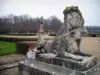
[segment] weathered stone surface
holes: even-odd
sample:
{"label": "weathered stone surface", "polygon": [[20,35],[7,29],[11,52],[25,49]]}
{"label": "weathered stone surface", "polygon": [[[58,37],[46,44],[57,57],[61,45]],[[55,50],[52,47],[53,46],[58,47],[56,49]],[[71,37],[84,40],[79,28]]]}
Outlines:
{"label": "weathered stone surface", "polygon": [[0,71],[0,75],[19,75],[18,67],[14,67],[12,68],[11,68],[3,70]]}
{"label": "weathered stone surface", "polygon": [[22,59],[26,57],[25,56],[21,54],[10,54],[12,55],[0,56],[0,70],[1,70],[13,67],[18,66],[19,61],[24,60]]}
{"label": "weathered stone surface", "polygon": [[19,71],[20,73],[18,74],[23,75],[25,74],[22,72],[26,72],[30,75],[100,75],[100,63],[99,63],[90,69],[86,71],[79,71],[67,68],[62,67],[55,65],[48,64],[46,63],[40,62],[30,59],[25,59],[25,62],[20,62],[19,67]]}
{"label": "weathered stone surface", "polygon": [[[80,59],[79,61],[72,59],[71,60],[69,56],[69,59],[68,56],[66,60],[66,58],[56,57],[56,55],[54,54],[48,53],[44,53],[46,54],[39,54],[37,58],[38,61],[42,62],[46,62],[47,63],[56,65],[68,68],[77,70],[82,71],[84,71],[85,69],[85,71],[89,69],[94,66],[97,62],[96,58],[92,56],[93,57],[87,57],[83,56],[85,57],[77,56],[76,55],[76,59],[78,57],[83,58],[82,62]],[[71,54],[66,53],[69,55]],[[74,54],[73,56],[75,56]]]}

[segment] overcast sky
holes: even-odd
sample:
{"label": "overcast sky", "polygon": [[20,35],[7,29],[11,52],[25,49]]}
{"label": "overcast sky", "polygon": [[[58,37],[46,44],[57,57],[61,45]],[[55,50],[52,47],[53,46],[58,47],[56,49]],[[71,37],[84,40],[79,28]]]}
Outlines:
{"label": "overcast sky", "polygon": [[39,17],[43,16],[45,18],[49,17],[53,15],[57,16],[63,23],[63,18],[64,18],[63,14],[63,10],[64,10],[66,6],[70,6],[73,5],[78,6],[82,13],[85,20],[85,26],[90,25],[99,25],[100,27],[100,7],[99,9],[100,5],[99,7],[100,3],[100,0],[0,0],[0,16],[5,16],[11,14],[20,15],[27,14],[33,17]]}

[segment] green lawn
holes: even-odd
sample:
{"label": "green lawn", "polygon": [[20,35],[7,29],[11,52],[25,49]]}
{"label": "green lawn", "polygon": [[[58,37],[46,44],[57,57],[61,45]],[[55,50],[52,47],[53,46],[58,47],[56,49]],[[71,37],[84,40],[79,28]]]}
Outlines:
{"label": "green lawn", "polygon": [[16,53],[16,43],[14,42],[6,42],[0,41],[0,55],[5,55],[9,54]]}

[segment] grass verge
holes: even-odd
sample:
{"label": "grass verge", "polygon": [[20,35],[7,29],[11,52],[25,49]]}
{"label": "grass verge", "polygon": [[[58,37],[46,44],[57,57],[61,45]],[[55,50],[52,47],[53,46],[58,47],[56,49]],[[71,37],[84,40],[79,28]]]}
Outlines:
{"label": "grass verge", "polygon": [[0,41],[0,56],[3,55],[11,54],[16,53],[16,43],[14,42],[6,42]]}

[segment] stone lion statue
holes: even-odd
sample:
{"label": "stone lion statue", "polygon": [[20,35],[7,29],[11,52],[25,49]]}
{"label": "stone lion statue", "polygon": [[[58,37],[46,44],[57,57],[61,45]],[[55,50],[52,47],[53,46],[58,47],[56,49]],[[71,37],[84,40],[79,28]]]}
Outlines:
{"label": "stone lion statue", "polygon": [[[63,33],[64,34],[65,33],[68,33],[71,32],[70,34],[70,36],[72,38],[72,42],[76,42],[77,43],[78,49],[80,51],[81,50],[81,39],[82,39],[82,32],[85,32],[83,31],[83,26],[84,26],[84,18],[82,17],[82,15],[79,9],[78,8],[77,6],[75,7],[76,6],[66,7],[66,9],[63,11],[63,14],[64,14],[64,25],[63,24],[59,31],[58,34],[60,34],[61,35]],[[73,32],[71,32],[72,30]],[[74,31],[73,31],[74,30]]]}
{"label": "stone lion statue", "polygon": [[[36,55],[40,55],[43,54],[43,57],[46,58],[49,56],[53,58],[51,59],[55,59],[55,58],[55,57],[59,57],[58,58],[56,58],[57,60],[57,61],[62,60],[60,61],[64,63],[68,66],[67,67],[79,70],[84,70],[89,68],[96,64],[97,61],[95,57],[91,56],[92,55],[81,51],[81,42],[84,23],[84,20],[80,11],[77,6],[75,7],[76,6],[72,6],[70,7],[66,7],[66,8],[63,13],[64,13],[64,24],[61,28],[59,33],[64,33],[57,36],[52,40],[48,41],[44,40],[42,41],[38,41],[36,48],[32,50],[36,52]],[[74,46],[73,48],[73,43],[76,42],[78,47],[78,50],[75,50]],[[66,58],[63,60],[64,59],[59,59],[60,56],[60,58]],[[50,55],[47,53],[51,53],[51,55]],[[75,66],[70,66],[74,64]],[[45,57],[46,52],[47,54],[46,56]],[[49,57],[47,60],[50,59]],[[76,65],[78,67],[75,67]],[[40,57],[42,57],[41,55]]]}
{"label": "stone lion statue", "polygon": [[[39,50],[40,48],[40,47],[44,46],[44,50],[48,52],[51,52],[57,54],[57,56],[64,56],[64,53],[67,52],[75,54],[79,54],[83,55],[90,56],[90,54],[81,52],[80,49],[81,51],[81,45],[82,33],[82,29],[84,25],[84,20],[80,11],[78,8],[78,7],[73,6],[71,7],[66,7],[66,8],[63,13],[64,13],[64,24],[63,29],[61,26],[62,30],[64,30],[62,35],[60,35],[56,37],[55,38],[53,41],[48,41],[50,42],[46,41],[40,41],[38,45]],[[73,43],[76,42],[78,47],[78,50],[75,50],[73,46]]]}

